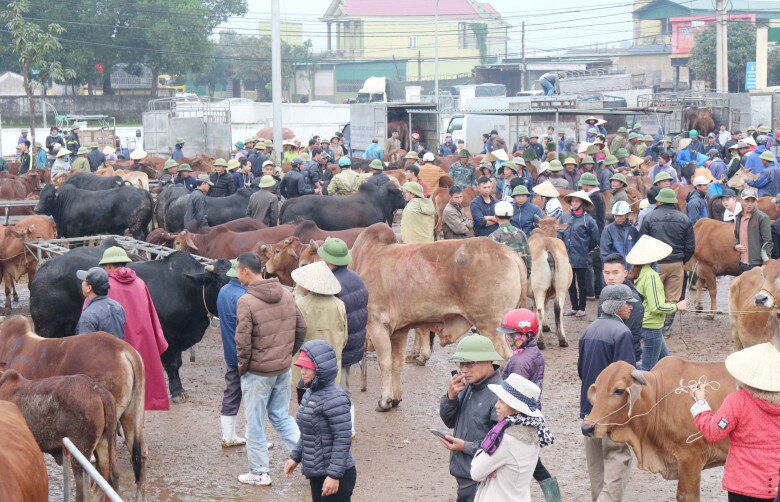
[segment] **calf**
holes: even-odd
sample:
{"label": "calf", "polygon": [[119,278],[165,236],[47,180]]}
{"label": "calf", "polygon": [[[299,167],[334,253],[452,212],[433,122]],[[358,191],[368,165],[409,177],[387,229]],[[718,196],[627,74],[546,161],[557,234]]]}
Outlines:
{"label": "calf", "polygon": [[764,266],[755,268],[742,274],[731,282],[729,293],[729,301],[731,332],[735,351],[758,344],[770,341],[775,333],[780,331],[780,325],[774,311],[777,307],[776,295],[780,295],[780,260],[769,260]]}
{"label": "calf", "polygon": [[0,500],[18,502],[48,502],[48,474],[43,455],[17,406],[11,402],[0,401],[0,474]]}
{"label": "calf", "polygon": [[636,456],[639,468],[661,474],[665,480],[677,479],[677,501],[696,502],[700,501],[700,481],[702,469],[724,465],[728,449],[728,441],[712,444],[701,438],[688,442],[698,431],[689,410],[693,400],[687,392],[676,392],[677,388],[702,381],[717,382],[721,385],[708,388],[708,401],[714,410],[720,407],[727,394],[735,390],[736,382],[727,371],[723,362],[711,363],[684,360],[673,356],[666,356],[649,372],[640,371],[623,361],[613,363],[603,370],[592,386],[588,389],[587,396],[593,407],[582,425],[583,435],[601,438],[608,437],[615,442],[628,443]]}
{"label": "calf", "polygon": [[195,234],[185,230],[179,233],[174,239],[174,249],[188,252],[210,258],[218,258],[233,259],[243,253],[251,251],[258,242],[276,242],[293,234],[296,224],[286,224],[247,232],[233,232],[223,227],[212,231],[207,234]]}
{"label": "calf", "polygon": [[291,276],[292,271],[301,266],[320,260],[317,252],[318,246],[325,241],[311,241],[303,244],[300,239],[296,237],[290,237],[272,245],[262,244],[259,248],[259,253],[264,258],[266,271],[270,273],[275,274],[281,283],[288,286],[293,286],[294,282]]}
{"label": "calf", "polygon": [[[17,405],[41,450],[52,455],[58,464],[62,465],[62,439],[68,437],[88,459],[94,454],[98,471],[116,489],[118,477],[116,462],[116,407],[113,396],[101,385],[90,377],[82,375],[60,376],[33,381],[25,379],[16,370],[6,370],[0,374],[0,400],[9,401]],[[73,462],[72,466],[76,481],[76,486],[80,486],[83,470],[79,462]],[[82,499],[80,491],[78,499]]]}
{"label": "calf", "polygon": [[[538,222],[538,228],[534,230],[528,240],[532,263],[528,292],[528,296],[534,301],[537,317],[545,329],[545,307],[548,300],[554,299],[554,309],[557,335],[560,347],[568,347],[563,326],[563,309],[573,274],[568,258],[568,254],[564,242],[555,236],[559,226],[559,218],[544,218]],[[538,335],[538,345],[540,349],[544,349],[543,333],[541,331]]]}

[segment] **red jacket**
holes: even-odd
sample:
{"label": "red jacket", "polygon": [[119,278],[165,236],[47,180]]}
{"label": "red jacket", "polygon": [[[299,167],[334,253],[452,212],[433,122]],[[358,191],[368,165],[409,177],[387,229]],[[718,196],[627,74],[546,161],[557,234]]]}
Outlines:
{"label": "red jacket", "polygon": [[730,446],[726,461],[722,486],[727,491],[751,497],[763,499],[773,499],[777,496],[780,464],[780,405],[775,405],[758,398],[743,390],[738,390],[728,395],[717,412],[708,411],[709,406],[693,407],[696,425],[708,442],[714,443],[729,438]]}

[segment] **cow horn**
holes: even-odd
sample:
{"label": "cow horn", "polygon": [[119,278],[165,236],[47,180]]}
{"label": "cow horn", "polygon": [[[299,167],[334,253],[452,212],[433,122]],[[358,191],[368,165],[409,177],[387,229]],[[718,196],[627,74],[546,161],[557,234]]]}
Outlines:
{"label": "cow horn", "polygon": [[205,271],[209,272],[213,272],[214,270],[214,266],[213,264],[209,264],[205,266]]}
{"label": "cow horn", "polygon": [[260,247],[260,251],[263,252],[265,252],[267,250],[268,246],[267,244],[262,244]]}
{"label": "cow horn", "polygon": [[283,245],[286,246],[290,245],[291,241],[291,240],[292,239],[288,238],[283,241]]}
{"label": "cow horn", "polygon": [[640,370],[636,369],[634,369],[631,374],[632,378],[636,381],[643,385],[647,385],[647,381],[645,377]]}
{"label": "cow horn", "polygon": [[318,250],[318,246],[317,242],[313,239],[310,240],[310,244],[311,248],[315,251]]}
{"label": "cow horn", "polygon": [[194,250],[198,250],[198,248],[194,243],[192,240],[192,236],[188,231],[187,235],[187,239],[186,242],[187,246]]}

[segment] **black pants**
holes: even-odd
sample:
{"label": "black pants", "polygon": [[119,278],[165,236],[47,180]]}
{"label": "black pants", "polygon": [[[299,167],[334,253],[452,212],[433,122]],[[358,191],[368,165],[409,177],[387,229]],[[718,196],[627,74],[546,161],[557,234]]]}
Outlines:
{"label": "black pants", "polygon": [[351,498],[356,482],[356,470],[354,466],[345,472],[339,483],[339,490],[335,494],[327,496],[322,496],[322,488],[327,476],[315,477],[309,478],[312,498],[312,502],[350,502]]}
{"label": "black pants", "polygon": [[537,462],[537,464],[533,473],[533,477],[538,483],[545,480],[551,478],[551,476],[549,472],[542,463],[540,456]]}
{"label": "black pants", "polygon": [[574,276],[569,290],[569,294],[572,307],[572,310],[585,310],[587,295],[587,282],[588,268],[574,268],[572,269]]}
{"label": "black pants", "polygon": [[240,377],[237,366],[227,366],[225,376],[225,388],[223,394],[223,398],[221,412],[221,416],[237,416],[242,398],[242,394],[240,381]]}
{"label": "black pants", "polygon": [[587,297],[599,297],[604,286],[603,279],[603,265],[598,248],[590,253],[588,258],[587,279]]}
{"label": "black pants", "polygon": [[728,502],[772,502],[777,499],[767,499],[751,497],[731,492],[728,492]]}
{"label": "black pants", "polygon": [[746,272],[756,267],[758,265],[749,265],[744,263],[740,263],[740,265],[742,272]]}

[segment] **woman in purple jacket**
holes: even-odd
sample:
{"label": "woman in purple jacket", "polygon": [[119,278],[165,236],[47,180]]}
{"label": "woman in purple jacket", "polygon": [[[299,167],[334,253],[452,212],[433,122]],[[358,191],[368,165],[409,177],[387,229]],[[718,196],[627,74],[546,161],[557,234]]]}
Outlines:
{"label": "woman in purple jacket", "polygon": [[[504,334],[513,354],[507,362],[502,371],[502,378],[506,379],[510,374],[515,373],[531,381],[542,390],[543,384],[545,362],[536,340],[539,326],[538,320],[532,311],[523,308],[509,311],[504,317],[500,326],[497,331]],[[552,477],[539,459],[532,477],[539,483],[547,502],[561,501],[560,489],[556,478]],[[541,409],[541,393],[538,403]]]}

